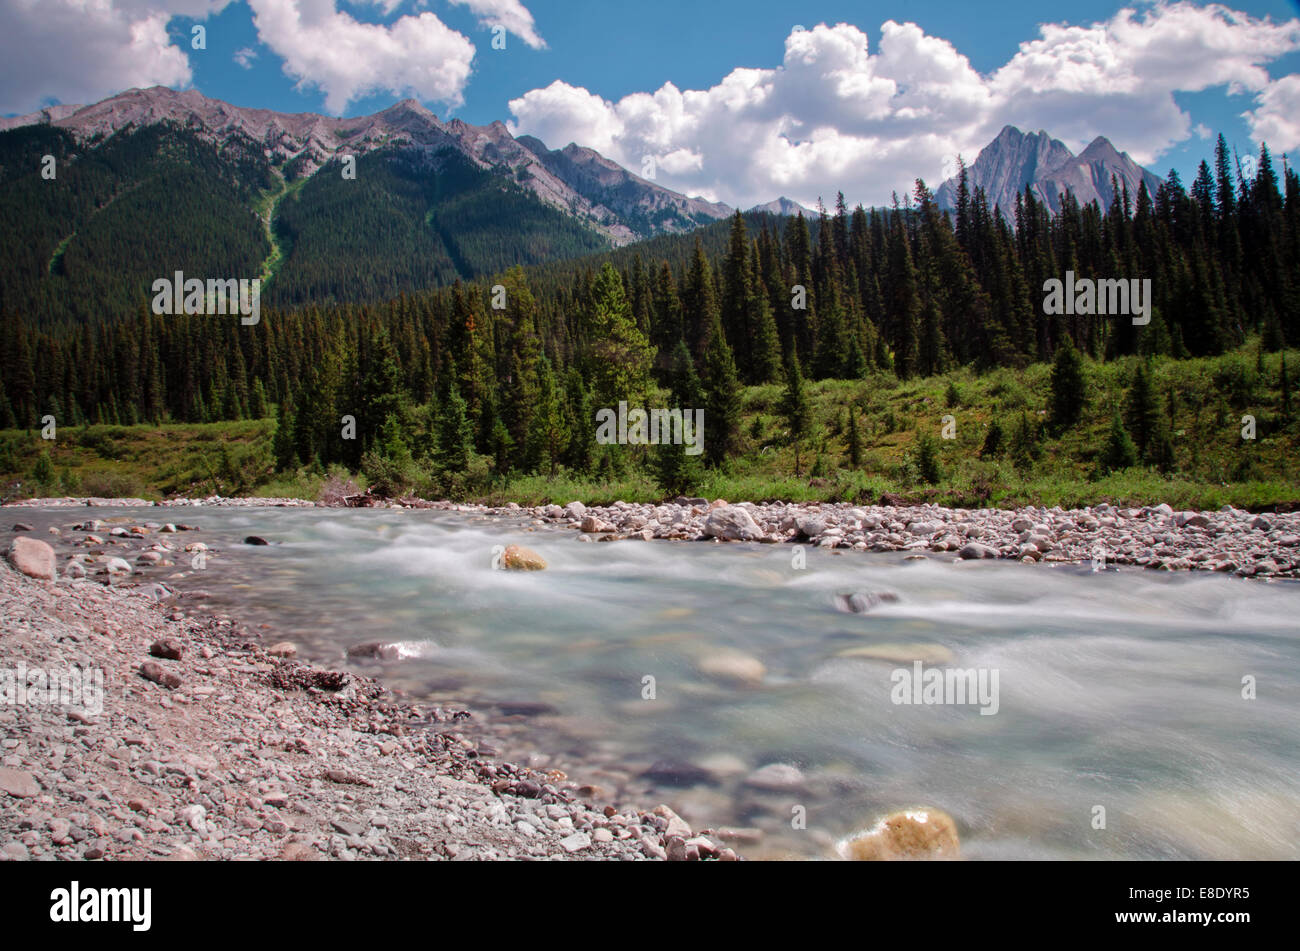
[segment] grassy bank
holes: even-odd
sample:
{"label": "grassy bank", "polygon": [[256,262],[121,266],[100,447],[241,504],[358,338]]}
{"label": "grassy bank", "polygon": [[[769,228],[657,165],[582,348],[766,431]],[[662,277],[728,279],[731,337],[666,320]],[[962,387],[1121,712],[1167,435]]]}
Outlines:
{"label": "grassy bank", "polygon": [[[1168,503],[1176,507],[1212,509],[1228,504],[1255,510],[1300,502],[1300,433],[1294,397],[1283,392],[1280,354],[1263,354],[1250,346],[1223,356],[1189,360],[1157,360],[1150,366],[1154,393],[1173,447],[1173,461],[1162,471],[1144,465],[1106,473],[1099,463],[1115,411],[1121,410],[1139,364],[1136,359],[1086,364],[1087,398],[1078,424],[1058,431],[1048,416],[1050,365],[977,374],[967,369],[903,383],[884,375],[865,380],[808,383],[813,433],[798,448],[798,462],[780,411],[783,388],[773,384],[743,391],[740,451],[722,469],[704,472],[689,491],[713,499],[877,502],[885,495],[973,507],[986,506]],[[163,497],[178,495],[242,494],[272,497],[316,497],[327,474],[318,471],[274,472],[271,453],[274,421],[267,419],[199,425],[95,426],[59,429],[54,440],[43,440],[40,431],[0,431],[0,479],[24,484],[6,495],[77,495]],[[656,501],[669,495],[648,470],[649,448],[628,446],[615,448],[600,476],[570,473],[493,476],[488,458],[477,456],[455,495],[466,500],[505,503]],[[445,485],[430,476],[415,484],[422,495],[445,495]],[[918,451],[922,435],[933,439],[935,465],[926,465]],[[850,411],[858,433],[858,465],[852,465]],[[1300,352],[1286,352],[1288,372],[1300,372]],[[1254,418],[1255,439],[1242,438],[1245,415]],[[988,444],[991,425],[1004,433],[997,447]]]}

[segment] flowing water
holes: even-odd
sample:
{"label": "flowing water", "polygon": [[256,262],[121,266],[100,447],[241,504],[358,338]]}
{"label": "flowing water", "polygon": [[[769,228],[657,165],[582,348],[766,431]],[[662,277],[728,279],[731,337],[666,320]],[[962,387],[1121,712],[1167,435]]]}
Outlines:
{"label": "flowing water", "polygon": [[[197,522],[202,540],[221,552],[180,584],[210,591],[208,603],[297,642],[307,659],[339,666],[347,646],[376,639],[419,642],[419,657],[360,668],[413,695],[480,710],[504,759],[563,769],[575,780],[603,785],[621,802],[670,803],[695,827],[740,826],[762,829],[761,841],[740,847],[753,857],[832,855],[832,843],[895,808],[930,804],[955,816],[967,858],[1300,858],[1300,585],[1256,583],[1219,575],[1055,567],[807,549],[805,568],[795,568],[793,547],[659,542],[578,543],[574,532],[531,528],[525,521],[426,511],[203,508],[93,511],[93,515]],[[896,704],[895,673],[944,649],[950,666],[997,674],[997,704]],[[532,547],[550,562],[543,573],[493,570],[494,547],[514,542]],[[805,777],[789,789],[761,789],[746,782],[754,770],[772,763],[793,764]],[[834,596],[852,592],[896,593],[861,616],[837,610]],[[841,656],[871,646],[895,661]],[[719,655],[741,665],[732,679],[717,670]],[[250,532],[272,541],[266,548],[238,544]],[[765,670],[759,683],[746,682],[756,659]]]}

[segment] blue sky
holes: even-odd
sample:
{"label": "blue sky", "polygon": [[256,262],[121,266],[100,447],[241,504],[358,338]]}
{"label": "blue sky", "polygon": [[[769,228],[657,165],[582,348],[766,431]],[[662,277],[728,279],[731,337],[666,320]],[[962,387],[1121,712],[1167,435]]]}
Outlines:
{"label": "blue sky", "polygon": [[[1160,175],[1173,166],[1187,177],[1213,146],[1204,134],[1221,131],[1244,152],[1264,136],[1277,153],[1300,148],[1300,5],[1288,0],[1229,2],[1226,16],[1203,4],[1080,2],[1051,5],[1015,0],[986,5],[940,0],[890,1],[658,0],[654,4],[588,0],[109,0],[99,22],[78,14],[75,0],[43,0],[33,22],[30,0],[0,0],[0,110],[12,115],[58,101],[87,102],[153,80],[245,106],[354,115],[373,112],[411,94],[438,113],[482,125],[498,118],[559,148],[574,138],[639,172],[647,158],[667,186],[741,205],[786,194],[807,204],[842,187],[853,201],[879,202],[919,174],[935,186],[958,152],[969,160],[1005,122],[1046,130],[1077,150],[1101,133]],[[114,29],[136,38],[128,60],[110,43]],[[206,28],[206,50],[191,49],[193,25]],[[492,49],[493,23],[505,28],[505,49]]]}

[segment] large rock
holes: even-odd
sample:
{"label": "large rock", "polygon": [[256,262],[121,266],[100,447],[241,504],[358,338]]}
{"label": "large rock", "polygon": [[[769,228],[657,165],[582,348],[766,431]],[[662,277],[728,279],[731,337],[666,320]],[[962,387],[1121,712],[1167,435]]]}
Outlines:
{"label": "large rock", "polygon": [[836,847],[842,858],[857,861],[936,859],[954,859],[959,857],[960,847],[956,824],[949,815],[936,809],[919,808],[893,813],[883,818],[870,830],[842,841]]}
{"label": "large rock", "polygon": [[961,549],[958,555],[959,558],[964,560],[977,559],[996,559],[998,556],[998,551],[992,547],[976,542],[970,542]]}
{"label": "large rock", "polygon": [[706,536],[728,540],[757,540],[763,538],[763,533],[748,511],[737,506],[726,506],[712,510],[704,524],[703,531]]}
{"label": "large rock", "polygon": [[505,548],[502,559],[502,567],[507,570],[522,570],[526,571],[543,570],[547,568],[547,563],[544,558],[534,551],[526,547],[513,544]]}
{"label": "large rock", "polygon": [[19,536],[14,539],[9,550],[9,559],[14,568],[27,576],[42,580],[55,580],[55,554],[53,548],[45,542],[25,536]]}

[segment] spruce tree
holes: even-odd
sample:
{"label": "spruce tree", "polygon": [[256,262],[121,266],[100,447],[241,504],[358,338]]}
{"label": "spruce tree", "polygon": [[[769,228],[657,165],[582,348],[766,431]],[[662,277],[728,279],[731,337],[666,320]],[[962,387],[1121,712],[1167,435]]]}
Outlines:
{"label": "spruce tree", "polygon": [[811,434],[812,422],[812,415],[804,381],[797,360],[786,360],[786,386],[780,404],[779,411],[787,426],[790,442],[794,450],[795,475],[800,476],[800,454],[803,443]]}
{"label": "spruce tree", "polygon": [[1122,423],[1119,411],[1113,413],[1108,437],[1099,459],[1099,467],[1103,474],[1132,467],[1138,463],[1138,449]]}
{"label": "spruce tree", "polygon": [[706,356],[704,379],[705,409],[704,456],[710,466],[717,467],[731,454],[738,444],[741,412],[741,388],[734,359],[720,325],[715,318],[715,331]]}
{"label": "spruce tree", "polygon": [[1082,359],[1069,337],[1057,351],[1050,379],[1049,416],[1054,426],[1061,430],[1069,429],[1078,422],[1087,403],[1087,394]]}

